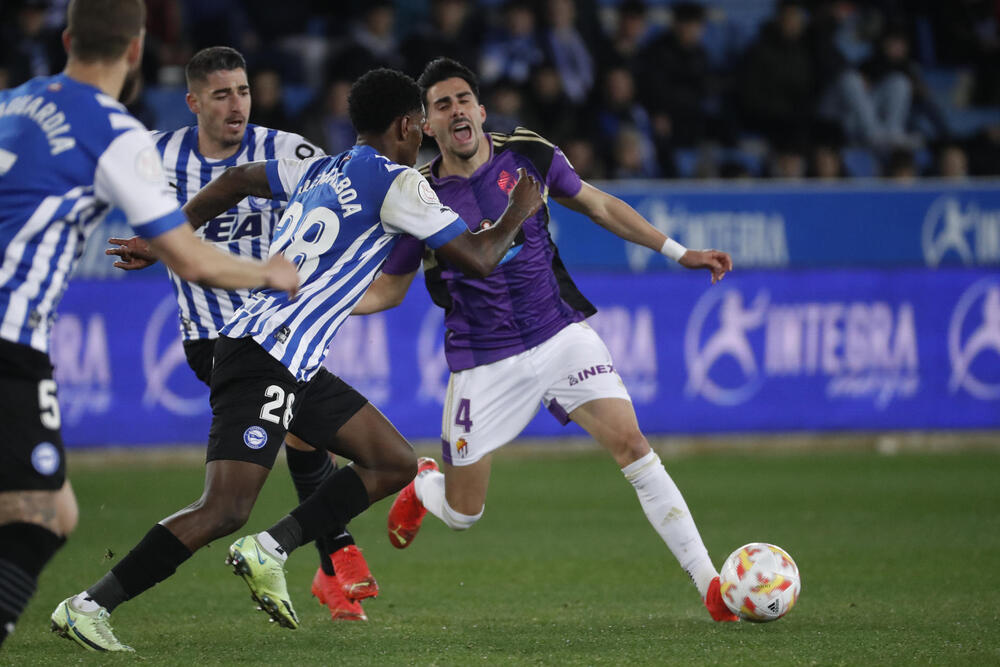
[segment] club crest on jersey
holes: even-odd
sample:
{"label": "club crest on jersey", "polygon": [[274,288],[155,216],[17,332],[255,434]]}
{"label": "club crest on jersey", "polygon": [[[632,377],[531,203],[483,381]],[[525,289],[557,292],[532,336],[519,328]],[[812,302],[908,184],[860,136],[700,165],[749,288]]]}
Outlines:
{"label": "club crest on jersey", "polygon": [[247,447],[254,450],[258,450],[262,448],[266,445],[268,438],[267,432],[259,426],[255,426],[248,427],[243,435],[243,441]]}
{"label": "club crest on jersey", "polygon": [[503,169],[498,177],[497,182],[498,187],[505,193],[509,194],[516,184],[516,177],[509,172]]}
{"label": "club crest on jersey", "polygon": [[464,458],[468,453],[468,442],[464,437],[459,439],[456,443],[456,452],[458,456]]}

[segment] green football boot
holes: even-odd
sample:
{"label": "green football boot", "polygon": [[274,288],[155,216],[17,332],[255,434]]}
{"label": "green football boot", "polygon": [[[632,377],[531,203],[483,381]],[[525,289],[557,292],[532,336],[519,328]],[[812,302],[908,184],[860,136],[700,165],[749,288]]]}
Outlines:
{"label": "green football boot", "polygon": [[287,590],[282,563],[266,551],[260,544],[254,535],[240,538],[230,546],[226,563],[232,566],[235,574],[240,575],[248,585],[252,597],[273,621],[288,629],[296,629],[299,623]]}
{"label": "green football boot", "polygon": [[114,634],[109,621],[109,612],[103,607],[88,612],[77,609],[71,597],[61,602],[51,616],[51,630],[62,637],[72,640],[89,651],[109,651],[134,652],[134,649],[120,642]]}

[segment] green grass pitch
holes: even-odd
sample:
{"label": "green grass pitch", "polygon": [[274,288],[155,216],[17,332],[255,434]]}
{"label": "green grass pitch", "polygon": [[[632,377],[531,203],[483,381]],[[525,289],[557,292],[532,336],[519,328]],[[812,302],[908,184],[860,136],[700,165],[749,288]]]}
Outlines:
{"label": "green grass pitch", "polygon": [[[379,598],[365,603],[370,622],[333,624],[308,592],[318,559],[312,545],[298,550],[289,561],[289,586],[303,626],[295,632],[280,628],[255,611],[244,584],[223,565],[228,538],[196,554],[173,578],[116,610],[112,620],[119,637],[138,651],[136,656],[88,653],[48,632],[48,615],[59,601],[91,584],[133,545],[154,522],[197,498],[202,488],[201,465],[179,462],[71,463],[71,477],[80,500],[81,520],[77,532],[44,572],[36,596],[0,654],[0,665],[129,664],[368,664],[372,665],[569,664],[1000,664],[1000,455],[996,451],[882,456],[872,452],[716,453],[664,458],[668,469],[682,488],[716,564],[746,541],[771,541],[789,550],[804,577],[802,597],[787,618],[765,625],[712,623],[693,587],[643,516],[633,492],[607,455],[591,450],[529,455],[514,448],[497,456],[485,518],[468,533],[452,533],[430,515],[411,549],[393,550],[384,532],[389,500],[380,502],[351,525],[383,590]],[[263,530],[294,505],[294,494],[284,466],[277,466],[245,531]]]}

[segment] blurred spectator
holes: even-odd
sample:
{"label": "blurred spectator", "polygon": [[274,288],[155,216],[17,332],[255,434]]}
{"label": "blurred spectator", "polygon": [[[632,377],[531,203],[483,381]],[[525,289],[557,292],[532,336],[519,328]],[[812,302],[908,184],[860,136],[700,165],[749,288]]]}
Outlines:
{"label": "blurred spectator", "polygon": [[971,174],[979,176],[995,176],[1000,175],[1000,124],[994,124],[983,129],[968,142],[968,154]]}
{"label": "blurred spectator", "polygon": [[799,0],[780,0],[776,18],[763,27],[757,40],[748,50],[744,57],[745,63],[739,85],[739,94],[745,121],[749,128],[761,132],[770,140],[789,140],[801,144],[807,141],[811,130],[818,83],[810,49],[804,37],[806,16]]}
{"label": "blurred spectator", "polygon": [[[838,100],[836,112],[843,120],[843,129],[849,139],[881,149],[887,149],[898,146],[911,147],[916,144],[914,137],[909,136],[906,129],[911,110],[911,102],[916,86],[921,92],[921,97],[928,97],[916,64],[910,60],[908,39],[902,31],[894,29],[882,35],[875,54],[860,66],[860,70],[845,70],[836,81],[833,89]],[[940,113],[932,116],[941,119]]]}
{"label": "blurred spectator", "polygon": [[598,158],[593,144],[589,139],[582,137],[574,137],[560,145],[567,159],[581,178],[586,181],[599,180],[607,177]]}
{"label": "blurred spectator", "polygon": [[812,148],[811,161],[808,174],[811,178],[826,181],[833,181],[842,179],[847,177],[846,169],[839,148],[828,144],[818,144]]}
{"label": "blurred spectator", "polygon": [[359,19],[353,23],[347,41],[329,57],[326,68],[327,77],[356,79],[369,70],[380,67],[403,69],[403,59],[400,54],[395,36],[395,10],[391,0],[367,0]]}
{"label": "blurred spectator", "polygon": [[248,58],[257,52],[261,44],[261,40],[251,23],[244,4],[238,0],[180,0],[185,32],[192,51],[218,45],[228,45],[242,52]]}
{"label": "blurred spectator", "polygon": [[891,150],[886,160],[885,171],[885,177],[894,180],[907,183],[916,179],[919,174],[914,154],[912,150],[905,148],[899,147]]}
{"label": "blurred spectator", "polygon": [[602,70],[623,65],[633,71],[637,70],[640,51],[647,41],[652,31],[646,19],[647,15],[645,3],[641,0],[624,0],[618,7],[614,29],[608,43],[598,48],[596,54]]}
{"label": "blurred spectator", "polygon": [[544,39],[544,46],[562,81],[562,89],[572,102],[580,104],[586,100],[594,84],[595,74],[594,63],[584,39],[576,27],[576,10],[574,0],[548,0],[546,5],[548,24]]}
{"label": "blurred spectator", "polygon": [[250,86],[252,101],[250,121],[258,125],[290,131],[290,119],[284,107],[282,81],[277,71],[270,68],[263,68],[256,71],[251,77]]}
{"label": "blurred spectator", "polygon": [[964,149],[960,146],[956,144],[946,144],[941,147],[937,153],[936,168],[936,175],[942,178],[953,180],[964,180],[969,177],[968,158]]}
{"label": "blurred spectator", "polygon": [[[603,80],[603,97],[596,114],[597,132],[602,141],[605,160],[622,163],[621,157],[629,158],[622,166],[622,171],[635,170],[645,178],[655,177],[659,172],[655,141],[649,115],[636,99],[634,81],[630,72],[624,67],[616,67],[607,71]],[[624,142],[627,155],[619,154],[619,146]],[[623,135],[622,130],[634,130],[634,135]],[[634,166],[630,161],[637,156],[640,166]],[[617,169],[612,165],[611,173]]]}
{"label": "blurred spectator", "polygon": [[476,19],[470,15],[470,0],[432,0],[430,10],[430,23],[423,23],[405,39],[401,47],[401,53],[405,62],[405,71],[416,79],[428,62],[440,56],[448,57],[473,68],[477,65],[478,43],[476,38],[483,30],[476,25]]}
{"label": "blurred spectator", "polygon": [[650,147],[647,139],[633,127],[627,125],[621,127],[614,141],[612,174],[613,178],[621,180],[636,179],[650,179],[659,177],[659,172],[655,161],[651,160],[649,156]]}
{"label": "blurred spectator", "polygon": [[527,83],[532,68],[543,61],[544,53],[536,32],[536,21],[532,3],[525,0],[508,0],[502,9],[503,27],[492,32],[487,38],[482,48],[479,73],[482,84],[487,86],[501,79],[507,79],[518,84]]}
{"label": "blurred spectator", "polygon": [[805,178],[807,171],[807,162],[805,156],[799,147],[791,145],[779,147],[772,155],[767,171],[767,175],[772,178],[787,180],[799,180]]}
{"label": "blurred spectator", "polygon": [[727,180],[748,180],[752,178],[752,175],[745,164],[737,160],[724,160],[718,166],[718,177]]}
{"label": "blurred spectator", "polygon": [[997,74],[1000,69],[1000,8],[994,0],[953,0],[927,2],[922,10],[926,15],[929,25],[933,26],[934,55],[943,64],[963,66],[974,65],[975,75],[971,102],[976,105],[1000,106],[1000,78]]}
{"label": "blurred spectator", "polygon": [[144,80],[152,84],[159,83],[165,85],[184,85],[184,66],[193,54],[186,40],[180,4],[175,0],[146,0],[147,17],[146,25],[145,49],[142,63]]}
{"label": "blurred spectator", "polygon": [[533,70],[530,83],[529,93],[526,97],[525,126],[537,132],[559,146],[576,132],[576,109],[567,96],[563,93],[562,82],[554,66],[548,63],[544,63]]}
{"label": "blurred spectator", "polygon": [[36,76],[46,76],[59,70],[65,62],[59,33],[46,27],[46,15],[48,4],[45,0],[14,0],[1,9],[3,21],[0,31],[0,67],[7,86],[14,87]]}
{"label": "blurred spectator", "polygon": [[669,118],[670,130],[674,143],[681,146],[695,145],[706,139],[709,116],[705,107],[713,77],[709,66],[708,55],[703,43],[705,27],[705,10],[702,5],[691,2],[681,2],[672,6],[674,19],[671,30],[663,33],[642,49],[638,62],[636,76],[641,98],[654,118],[663,114]]}
{"label": "blurred spectator", "polygon": [[322,146],[328,154],[336,154],[352,147],[357,138],[348,113],[348,97],[352,81],[341,78],[330,81],[323,92],[305,111],[299,125],[304,137]]}
{"label": "blurred spectator", "polygon": [[487,131],[508,134],[512,133],[516,127],[524,125],[522,118],[524,102],[520,88],[514,82],[503,80],[496,83],[491,87],[489,95],[490,102],[486,105],[489,110],[484,126]]}

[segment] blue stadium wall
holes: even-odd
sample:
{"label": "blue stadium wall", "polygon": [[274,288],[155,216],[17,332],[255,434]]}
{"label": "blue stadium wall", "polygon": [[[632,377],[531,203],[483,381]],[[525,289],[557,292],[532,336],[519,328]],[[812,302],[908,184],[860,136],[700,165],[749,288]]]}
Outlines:
{"label": "blue stadium wall", "polygon": [[[609,346],[618,371],[631,391],[641,426],[650,434],[908,429],[1000,429],[1000,181],[981,181],[959,186],[941,183],[817,185],[616,183],[605,186],[644,213],[658,228],[691,247],[717,247],[732,252],[737,269],[713,288],[704,273],[683,271],[645,249],[630,246],[576,214],[554,204],[552,231],[575,281],[601,311],[591,321]],[[128,232],[123,222],[112,218],[89,244],[77,279],[66,293],[54,331],[52,349],[68,446],[204,442],[209,422],[208,390],[188,370],[179,340],[174,296],[162,269],[131,275],[111,269],[102,240]],[[441,311],[432,305],[418,281],[399,309],[349,321],[334,340],[327,365],[371,399],[408,438],[437,438],[440,432],[440,410],[447,383]],[[552,436],[580,433],[576,426],[562,427],[542,408],[525,435]]]}

